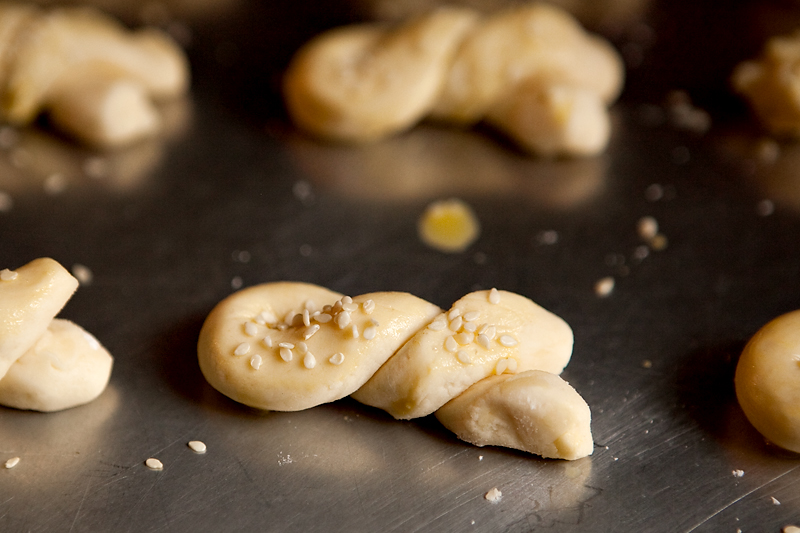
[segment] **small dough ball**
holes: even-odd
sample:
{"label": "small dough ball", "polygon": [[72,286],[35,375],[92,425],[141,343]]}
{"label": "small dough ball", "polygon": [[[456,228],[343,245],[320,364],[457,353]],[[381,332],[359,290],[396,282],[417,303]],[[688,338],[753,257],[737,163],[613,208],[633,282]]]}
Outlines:
{"label": "small dough ball", "polygon": [[457,198],[435,202],[427,206],[418,222],[418,233],[420,238],[427,246],[446,253],[455,253],[462,252],[475,242],[480,233],[480,223],[477,216],[469,205]]}
{"label": "small dough ball", "polygon": [[12,365],[4,378],[0,379],[0,404],[20,409],[27,409],[48,412],[61,410],[88,403],[100,395],[109,381],[113,363],[113,359],[106,349],[90,334],[79,326],[67,320],[53,319],[47,330],[30,350]]}
{"label": "small dough ball", "polygon": [[448,312],[440,314],[425,328],[420,331],[380,368],[368,382],[351,396],[358,401],[385,410],[398,419],[409,419],[429,415],[473,384],[493,374],[513,373],[536,369],[559,374],[571,358],[573,342],[572,330],[565,321],[521,295],[493,289],[473,292],[458,300]]}
{"label": "small dough ball", "polygon": [[198,357],[201,370],[210,384],[223,394],[245,405],[267,410],[296,411],[343,398],[357,389],[417,331],[429,322],[441,310],[436,306],[408,293],[384,292],[367,294],[349,298],[315,285],[293,282],[276,282],[251,287],[233,294],[218,304],[208,316],[201,330],[198,345]]}
{"label": "small dough ball", "polygon": [[738,362],[735,377],[735,385],[738,401],[748,419],[759,432],[770,441],[783,448],[800,453],[800,309],[783,315],[771,321],[760,329],[746,345]]}
{"label": "small dough ball", "polygon": [[6,269],[0,272],[0,380],[5,375],[10,366],[35,344],[38,339],[45,333],[51,321],[60,311],[78,287],[79,283],[68,271],[55,260],[48,258],[39,258],[13,271]]}
{"label": "small dough ball", "polygon": [[436,411],[436,416],[445,427],[452,431],[461,439],[478,446],[497,445],[529,452],[548,458],[575,460],[592,454],[594,447],[591,431],[591,413],[589,407],[580,395],[565,381],[557,375],[541,371],[533,370],[514,375],[508,374],[492,376],[478,382]]}

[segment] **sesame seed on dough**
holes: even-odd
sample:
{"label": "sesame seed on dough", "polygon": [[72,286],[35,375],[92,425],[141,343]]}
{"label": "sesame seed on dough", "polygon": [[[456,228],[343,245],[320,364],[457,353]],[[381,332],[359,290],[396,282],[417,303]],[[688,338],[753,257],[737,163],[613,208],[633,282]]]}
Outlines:
{"label": "sesame seed on dough", "polygon": [[6,469],[10,469],[15,467],[19,464],[20,460],[20,457],[14,457],[9,459],[5,462],[4,466]]}
{"label": "sesame seed on dough", "polygon": [[145,462],[145,464],[150,470],[159,471],[163,470],[164,466],[162,462],[155,458],[148,458]]}
{"label": "sesame seed on dough", "polygon": [[190,449],[196,453],[201,454],[206,453],[207,449],[206,444],[201,441],[194,440],[187,443],[187,444]]}

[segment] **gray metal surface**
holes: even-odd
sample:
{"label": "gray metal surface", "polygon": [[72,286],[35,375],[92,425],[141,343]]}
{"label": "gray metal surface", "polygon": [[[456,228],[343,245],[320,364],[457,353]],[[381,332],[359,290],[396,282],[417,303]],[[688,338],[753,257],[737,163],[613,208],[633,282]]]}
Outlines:
{"label": "gray metal surface", "polygon": [[[93,282],[80,288],[61,314],[93,332],[116,358],[110,388],[94,403],[59,413],[43,414],[0,408],[0,461],[19,455],[19,466],[0,470],[0,531],[287,531],[697,531],[775,531],[800,520],[800,458],[768,446],[743,417],[733,393],[732,374],[744,341],[769,319],[800,306],[800,166],[796,146],[784,145],[774,164],[756,158],[759,134],[739,121],[717,121],[706,136],[678,130],[641,102],[676,86],[645,90],[647,71],[615,109],[615,137],[607,155],[590,160],[545,162],[520,155],[485,131],[462,132],[428,125],[373,147],[346,148],[321,145],[295,135],[273,108],[256,98],[261,89],[274,100],[272,76],[284,57],[276,55],[259,74],[243,75],[255,63],[226,63],[231,35],[206,20],[194,36],[195,91],[172,137],[101,158],[55,139],[27,131],[0,152],[0,187],[14,203],[0,214],[0,268],[18,266],[40,255],[91,268]],[[475,288],[497,287],[522,293],[566,319],[575,331],[575,352],[564,376],[586,399],[593,411],[594,455],[575,462],[550,461],[504,449],[474,447],[458,441],[432,418],[403,423],[348,399],[298,413],[259,413],[229,401],[206,384],[196,364],[195,340],[206,313],[236,285],[286,279],[313,282],[350,295],[379,290],[406,290],[444,307]],[[428,201],[458,195],[474,207],[484,228],[480,239],[464,254],[446,255],[424,247],[416,236],[415,221]],[[669,241],[665,249],[637,259],[637,219],[653,215]],[[307,33],[271,18],[255,36],[245,24],[242,42],[294,43]],[[604,276],[616,277],[615,289],[607,299],[596,296],[593,283]],[[186,442],[197,439],[208,444],[206,455],[193,454]],[[158,473],[143,466],[148,457],[158,457],[166,467]],[[490,504],[483,495],[494,486],[503,492],[501,502]],[[545,231],[556,231],[557,243],[543,243]]]}

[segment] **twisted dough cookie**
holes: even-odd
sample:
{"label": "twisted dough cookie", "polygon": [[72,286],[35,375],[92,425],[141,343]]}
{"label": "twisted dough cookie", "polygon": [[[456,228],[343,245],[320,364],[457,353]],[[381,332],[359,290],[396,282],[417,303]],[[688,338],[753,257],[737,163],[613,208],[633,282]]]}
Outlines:
{"label": "twisted dough cookie", "polygon": [[526,149],[542,155],[590,155],[604,151],[611,131],[607,108],[621,92],[624,70],[620,56],[607,41],[586,33],[576,20],[560,8],[536,3],[500,12],[485,18],[469,8],[442,8],[392,29],[374,23],[338,28],[316,37],[298,51],[286,72],[284,90],[287,109],[298,126],[320,137],[349,142],[369,142],[406,129],[426,117],[468,126],[483,119],[504,132]]}
{"label": "twisted dough cookie", "polygon": [[0,119],[15,125],[30,124],[44,111],[60,129],[84,142],[101,147],[113,147],[128,144],[157,132],[161,124],[160,114],[153,101],[181,96],[188,87],[188,63],[182,50],[165,33],[152,29],[130,32],[114,20],[90,8],[59,8],[46,11],[28,4],[1,3],[0,8]]}
{"label": "twisted dough cookie", "polygon": [[57,261],[41,257],[13,271],[8,269],[0,270],[0,405],[22,409],[45,411],[56,411],[86,403],[94,399],[105,389],[110,376],[113,359],[94,337],[77,325],[67,320],[54,318],[76,290],[78,283]]}
{"label": "twisted dough cookie", "polygon": [[236,401],[261,409],[288,411],[304,409],[351,395],[362,403],[384,409],[399,420],[434,414],[462,439],[479,445],[496,444],[555,458],[576,459],[593,453],[589,406],[559,375],[571,357],[573,338],[571,330],[563,320],[520,295],[504,291],[478,291],[464,296],[447,311],[408,293],[378,292],[350,298],[315,285],[278,281],[251,287],[230,295],[212,310],[201,329],[198,344],[198,358],[201,371],[212,386]]}

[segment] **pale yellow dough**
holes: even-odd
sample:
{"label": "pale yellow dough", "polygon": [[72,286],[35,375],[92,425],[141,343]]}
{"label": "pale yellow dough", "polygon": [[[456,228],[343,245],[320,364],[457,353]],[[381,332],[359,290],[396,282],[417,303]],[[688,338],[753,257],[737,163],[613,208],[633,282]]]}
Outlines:
{"label": "pale yellow dough", "polygon": [[779,316],[762,327],[752,338],[745,347],[738,362],[735,377],[735,384],[738,401],[748,419],[762,435],[775,444],[785,449],[800,453],[800,310]]}
{"label": "pale yellow dough", "polygon": [[53,319],[65,305],[79,285],[78,281],[62,266],[51,258],[39,258],[9,273],[6,277],[14,279],[0,279],[0,380],[6,374],[11,365],[42,337]]}
{"label": "pale yellow dough", "polygon": [[492,445],[502,446],[532,453],[548,458],[575,460],[592,454],[594,446],[591,431],[591,413],[589,407],[580,395],[565,381],[556,374],[534,370],[517,374],[507,374],[492,376],[478,382],[436,411],[436,417],[446,428],[453,432],[461,439],[479,446]]}
{"label": "pale yellow dough", "polygon": [[81,327],[67,320],[53,318],[47,330],[27,352],[13,364],[0,382],[0,404],[10,407],[48,412],[62,410],[90,402],[102,393],[109,380],[113,363],[112,357],[98,341]]}
{"label": "pale yellow dough", "polygon": [[[571,357],[573,342],[572,330],[562,319],[522,296],[511,292],[483,290],[471,293],[458,300],[449,311],[438,316],[426,327],[413,336],[368,382],[352,395],[357,401],[386,410],[397,419],[409,419],[428,415],[480,380],[496,373],[542,370],[556,374],[561,372]],[[468,322],[477,327],[473,333],[468,331]]]}
{"label": "pale yellow dough", "polygon": [[[218,304],[205,320],[198,342],[198,357],[201,370],[210,384],[227,396],[243,404],[266,410],[291,411],[301,410],[345,397],[357,389],[418,330],[426,325],[441,310],[436,306],[407,293],[381,292],[357,296],[349,303],[344,303],[342,295],[314,285],[294,282],[277,282],[258,285],[235,293]],[[290,343],[291,360],[287,361],[281,355],[280,343]],[[302,313],[308,309],[308,326],[303,322]],[[345,307],[344,312],[337,310],[337,301]],[[320,314],[331,318],[321,323]]]}

